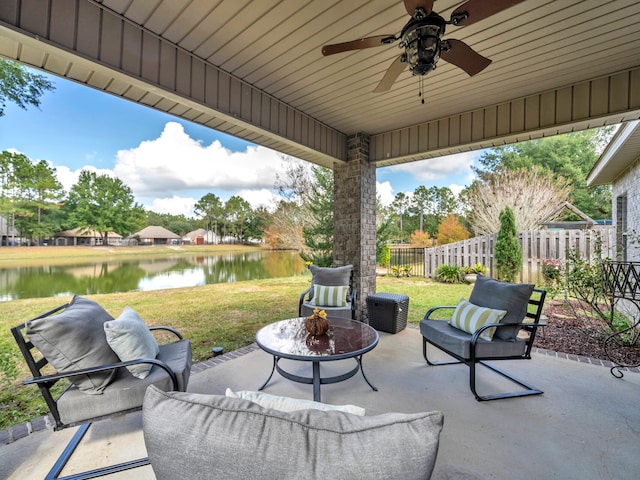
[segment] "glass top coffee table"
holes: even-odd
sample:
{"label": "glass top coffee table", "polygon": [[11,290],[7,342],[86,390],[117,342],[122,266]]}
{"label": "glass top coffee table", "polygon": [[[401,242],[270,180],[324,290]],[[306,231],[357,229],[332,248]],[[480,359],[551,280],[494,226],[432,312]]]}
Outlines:
{"label": "glass top coffee table", "polygon": [[[256,336],[256,343],[263,350],[273,356],[273,365],[271,373],[266,381],[258,390],[262,390],[267,386],[276,370],[284,377],[295,382],[313,385],[313,397],[315,401],[320,401],[320,385],[340,382],[352,377],[360,370],[367,384],[376,392],[377,388],[365,376],[362,365],[362,356],[371,350],[378,344],[379,338],[377,331],[365,323],[353,320],[337,319],[329,318],[330,328],[326,335],[314,336],[308,333],[305,327],[305,317],[299,317],[280,321],[266,326],[259,330]],[[321,377],[320,366],[321,362],[340,360],[354,358],[357,366],[341,375],[326,377]],[[303,361],[312,363],[312,377],[299,376],[285,370],[278,364],[281,359]]]}

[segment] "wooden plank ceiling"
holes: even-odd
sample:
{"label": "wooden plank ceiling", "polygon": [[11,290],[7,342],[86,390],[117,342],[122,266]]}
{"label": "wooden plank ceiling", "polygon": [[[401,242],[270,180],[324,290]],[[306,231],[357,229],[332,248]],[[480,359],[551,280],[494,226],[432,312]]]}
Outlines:
{"label": "wooden plank ceiling", "polygon": [[[80,8],[83,3],[98,5],[132,25],[176,45],[182,50],[231,75],[245,85],[279,101],[342,136],[363,132],[377,139],[377,159],[382,165],[410,161],[452,151],[419,144],[416,151],[383,152],[385,139],[411,131],[407,127],[437,122],[448,123],[452,117],[491,106],[508,105],[515,100],[558,90],[640,67],[640,3],[636,0],[528,0],[472,25],[461,27],[447,26],[445,37],[462,40],[494,63],[474,77],[440,59],[436,70],[423,77],[415,77],[406,69],[387,93],[371,93],[400,51],[396,44],[324,57],[320,52],[323,45],[383,34],[398,35],[409,18],[401,0],[69,0],[64,3]],[[213,126],[244,138],[285,150],[279,141],[269,142],[269,134],[226,119]],[[151,86],[133,100],[179,115],[185,112]],[[550,128],[537,130],[538,136],[607,123],[610,119],[582,123],[573,128],[571,118],[561,123],[554,117]],[[456,0],[437,0],[433,9],[447,20],[453,10],[463,2]],[[287,152],[320,163],[301,142],[289,145]],[[97,75],[76,79],[89,85],[119,94]],[[585,109],[589,110],[593,96],[600,93],[587,86]],[[72,77],[73,65],[67,64],[55,73]],[[424,80],[424,105],[419,98],[420,78]],[[632,85],[624,94],[639,95],[637,85]],[[329,156],[342,161],[342,153],[334,155],[328,148]],[[52,0],[50,8],[55,11],[59,0]],[[574,93],[569,93],[565,101],[571,104]],[[539,117],[545,114],[541,109],[533,114]],[[467,142],[467,149],[480,145]],[[550,108],[559,109],[555,99]],[[638,75],[630,77],[632,84],[638,79]],[[22,0],[22,9],[30,1]]]}

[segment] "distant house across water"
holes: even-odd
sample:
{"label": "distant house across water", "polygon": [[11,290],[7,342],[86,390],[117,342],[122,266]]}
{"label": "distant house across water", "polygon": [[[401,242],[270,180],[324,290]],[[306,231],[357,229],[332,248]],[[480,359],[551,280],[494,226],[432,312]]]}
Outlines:
{"label": "distant house across water", "polygon": [[140,245],[161,245],[180,244],[182,240],[182,237],[161,226],[149,226],[130,236],[137,239]]}
{"label": "distant house across water", "polygon": [[15,244],[21,244],[22,240],[18,235],[18,233],[16,230],[4,217],[0,216],[0,245],[5,246]]}
{"label": "distant house across water", "polygon": [[[104,245],[105,243],[101,233],[94,230],[88,230],[80,228],[75,228],[55,234],[52,238],[52,245],[61,246],[97,246]],[[115,232],[107,232],[107,244],[117,246],[122,244],[123,237]]]}

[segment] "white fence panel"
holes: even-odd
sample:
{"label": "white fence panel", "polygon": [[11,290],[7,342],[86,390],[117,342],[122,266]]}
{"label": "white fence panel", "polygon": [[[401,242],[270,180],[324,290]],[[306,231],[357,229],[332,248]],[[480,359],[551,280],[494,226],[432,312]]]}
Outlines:
{"label": "white fence panel", "polygon": [[[615,227],[608,226],[592,230],[539,230],[518,232],[519,240],[523,254],[523,266],[519,281],[529,283],[542,283],[540,263],[546,259],[556,259],[565,264],[569,250],[576,250],[583,259],[592,259],[596,250],[597,242],[601,241],[601,249],[604,257],[614,258],[615,248]],[[493,255],[497,233],[473,238],[436,247],[425,248],[425,276],[434,278],[436,269],[443,264],[466,266],[473,265],[478,262],[489,268],[488,275],[495,277],[495,260]]]}

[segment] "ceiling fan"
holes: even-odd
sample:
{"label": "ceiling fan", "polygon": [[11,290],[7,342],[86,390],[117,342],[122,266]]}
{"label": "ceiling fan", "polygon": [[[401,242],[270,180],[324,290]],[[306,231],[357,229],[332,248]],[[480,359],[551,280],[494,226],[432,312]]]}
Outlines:
{"label": "ceiling fan", "polygon": [[433,11],[434,0],[404,0],[404,5],[411,18],[403,28],[399,36],[391,35],[380,35],[336,44],[326,45],[321,48],[324,56],[355,50],[385,45],[400,41],[399,47],[405,50],[390,66],[373,93],[388,91],[407,65],[413,75],[424,75],[435,69],[440,58],[464,70],[468,75],[472,76],[483,71],[492,61],[478,53],[462,41],[453,39],[443,39],[446,25],[461,26],[469,25],[486,18],[523,1],[524,0],[468,0],[453,11],[449,22]]}

